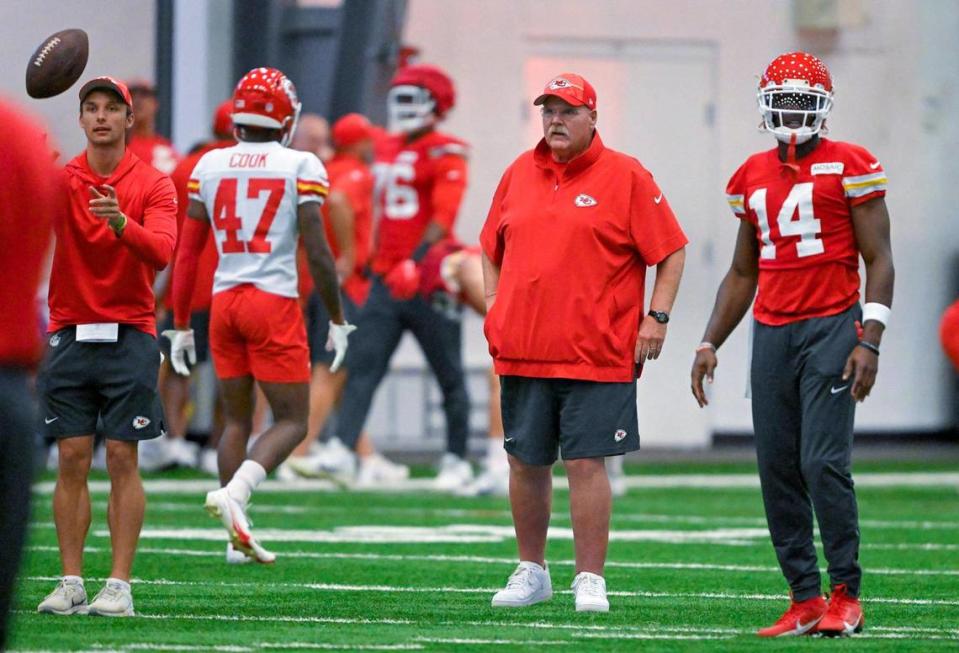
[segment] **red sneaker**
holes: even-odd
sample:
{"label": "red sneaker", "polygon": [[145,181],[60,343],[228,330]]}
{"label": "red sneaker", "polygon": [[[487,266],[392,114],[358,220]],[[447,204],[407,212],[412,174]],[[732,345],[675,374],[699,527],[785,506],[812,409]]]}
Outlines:
{"label": "red sneaker", "polygon": [[848,636],[862,631],[864,624],[864,616],[859,600],[848,594],[845,584],[839,584],[834,587],[830,598],[827,612],[818,625],[817,632],[825,636],[833,637],[840,636]]}
{"label": "red sneaker", "polygon": [[817,625],[826,613],[829,606],[821,595],[801,602],[791,601],[789,608],[773,625],[759,630],[756,635],[764,637],[798,636],[814,632]]}

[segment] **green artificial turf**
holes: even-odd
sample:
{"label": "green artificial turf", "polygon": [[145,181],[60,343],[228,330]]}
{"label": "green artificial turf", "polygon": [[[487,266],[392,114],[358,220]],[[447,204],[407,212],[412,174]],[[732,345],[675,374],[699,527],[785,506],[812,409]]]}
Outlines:
{"label": "green artificial turf", "polygon": [[[279,555],[275,565],[228,566],[223,560],[224,541],[195,538],[221,527],[202,510],[203,492],[149,493],[145,535],[160,528],[177,531],[163,538],[143,537],[134,571],[137,618],[114,620],[84,616],[59,617],[35,614],[36,605],[54,585],[59,568],[49,494],[36,494],[30,546],[22,573],[10,650],[385,650],[466,651],[737,651],[770,650],[772,643],[753,636],[756,628],[773,622],[787,605],[786,588],[768,540],[758,488],[634,488],[614,502],[613,532],[606,575],[612,608],[608,614],[576,614],[568,588],[574,572],[572,540],[553,538],[547,555],[556,596],[548,603],[520,610],[491,609],[490,595],[504,584],[516,561],[507,501],[503,498],[464,498],[428,493],[258,492],[250,512],[263,544]],[[808,637],[774,642],[775,650],[945,651],[959,649],[959,495],[955,485],[859,488],[866,628],[862,635],[843,641]],[[86,586],[91,599],[110,570],[104,492],[93,492],[94,514],[86,557]],[[687,473],[748,473],[754,464],[631,466],[628,471],[640,475]],[[569,529],[568,492],[555,493],[553,528]],[[438,537],[469,533],[490,541],[405,542],[410,532]],[[871,464],[869,472],[921,471],[913,464]],[[294,541],[336,533],[345,541]],[[955,471],[955,466],[932,466],[929,471]],[[197,479],[197,475],[179,474],[172,478]],[[636,539],[614,539],[629,532]]]}

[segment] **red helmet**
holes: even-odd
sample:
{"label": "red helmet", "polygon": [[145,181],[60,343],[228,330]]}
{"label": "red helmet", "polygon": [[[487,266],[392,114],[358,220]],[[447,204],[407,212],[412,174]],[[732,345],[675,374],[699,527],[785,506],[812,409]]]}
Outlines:
{"label": "red helmet", "polygon": [[288,145],[295,130],[301,107],[294,84],[279,69],[260,67],[249,71],[238,83],[233,94],[233,124],[238,125],[245,125],[270,129],[278,129],[283,131],[282,145]]}
{"label": "red helmet", "polygon": [[411,65],[400,69],[391,81],[391,88],[387,100],[392,131],[414,131],[444,117],[455,104],[455,91],[452,79],[442,70],[432,65]]}
{"label": "red helmet", "polygon": [[[768,66],[760,79],[757,95],[760,112],[764,120],[763,126],[780,140],[788,143],[795,135],[797,143],[804,142],[820,131],[833,103],[833,82],[827,67],[819,58],[804,52],[793,52],[778,56]],[[788,125],[789,120],[783,117],[794,117],[793,126]],[[795,126],[795,118],[799,118],[799,124]]]}

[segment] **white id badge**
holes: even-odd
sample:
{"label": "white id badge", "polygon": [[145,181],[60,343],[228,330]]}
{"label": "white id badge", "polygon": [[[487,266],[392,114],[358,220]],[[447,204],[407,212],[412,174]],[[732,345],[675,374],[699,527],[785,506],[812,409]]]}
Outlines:
{"label": "white id badge", "polygon": [[76,326],[76,342],[93,342],[104,343],[111,342],[115,343],[118,339],[118,323],[96,323],[92,324],[81,324]]}

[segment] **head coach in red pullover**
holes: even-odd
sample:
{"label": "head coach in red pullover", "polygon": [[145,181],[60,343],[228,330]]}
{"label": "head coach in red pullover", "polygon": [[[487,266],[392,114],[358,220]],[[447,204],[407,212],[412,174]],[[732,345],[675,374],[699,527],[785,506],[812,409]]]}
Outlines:
{"label": "head coach in red pullover", "polygon": [[[127,86],[111,77],[99,77],[81,87],[79,123],[87,138],[86,149],[67,164],[65,172],[69,207],[54,219],[56,242],[48,299],[50,314],[48,349],[39,380],[42,416],[47,435],[58,439],[59,469],[53,504],[63,575],[59,584],[38,607],[39,612],[62,614],[84,613],[123,616],[134,614],[129,577],[146,504],[137,465],[137,442],[161,435],[162,413],[156,392],[160,353],[156,338],[153,284],[155,273],[170,263],[176,237],[176,192],[170,179],[139,159],[124,147],[125,132],[133,125],[132,101]],[[90,504],[87,482],[98,419],[102,421],[107,450],[107,466],[111,481],[108,516],[112,547],[112,570],[104,588],[88,606],[82,578],[83,543],[90,524]]]}
{"label": "head coach in red pullover", "polygon": [[[492,598],[492,606],[525,606],[549,599],[553,593],[545,559],[546,538],[551,508],[551,468],[560,452],[567,470],[576,559],[573,587],[576,611],[609,611],[604,574],[612,499],[604,458],[639,449],[636,379],[640,364],[659,357],[684,265],[686,238],[654,178],[636,159],[606,148],[597,131],[596,91],[582,76],[566,73],[553,78],[533,104],[542,106],[543,140],[512,163],[501,178],[481,235],[488,314],[484,328],[502,387],[502,410],[510,469],[510,498],[521,563],[505,587]],[[656,265],[657,274],[648,314],[644,308],[645,268]]]}

